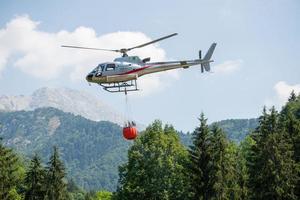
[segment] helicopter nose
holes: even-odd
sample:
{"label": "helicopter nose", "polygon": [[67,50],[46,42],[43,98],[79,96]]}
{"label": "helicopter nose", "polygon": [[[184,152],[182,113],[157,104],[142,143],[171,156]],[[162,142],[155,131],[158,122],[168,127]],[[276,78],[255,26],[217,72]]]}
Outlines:
{"label": "helicopter nose", "polygon": [[89,73],[86,77],[86,80],[89,82],[92,80],[93,74]]}

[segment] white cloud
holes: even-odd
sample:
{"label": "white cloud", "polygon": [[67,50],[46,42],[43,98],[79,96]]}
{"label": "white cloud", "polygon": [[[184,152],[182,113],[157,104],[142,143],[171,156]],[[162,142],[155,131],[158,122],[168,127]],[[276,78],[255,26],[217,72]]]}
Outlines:
{"label": "white cloud", "polygon": [[279,107],[284,105],[287,102],[288,98],[293,90],[296,94],[300,94],[300,84],[290,85],[287,83],[283,81],[280,81],[276,83],[273,88],[274,88],[275,92],[275,96],[266,100],[266,102],[265,102],[267,106],[272,106],[274,105],[279,108]]}
{"label": "white cloud", "polygon": [[[73,45],[104,48],[111,48],[116,49],[124,47],[129,47],[152,40],[142,32],[116,32],[98,36],[92,28],[84,27],[78,27],[72,32],[63,30],[53,33],[39,30],[39,26],[40,22],[33,21],[27,16],[18,16],[7,23],[5,27],[0,30],[0,74],[7,65],[9,58],[11,58],[12,66],[30,75],[44,80],[61,79],[72,81],[83,80],[86,74],[99,63],[113,60],[118,54],[107,52],[61,48],[60,45]],[[166,86],[170,81],[174,79],[174,73],[163,73],[143,78],[139,81],[141,86],[148,93],[155,91],[162,86]],[[166,60],[166,52],[156,44],[129,52],[133,55],[138,55],[142,58],[147,57],[151,57],[152,61],[161,61]]]}
{"label": "white cloud", "polygon": [[239,60],[229,60],[215,66],[213,66],[212,70],[214,73],[223,74],[230,74],[239,70],[240,69],[243,62],[241,59],[237,59]]}

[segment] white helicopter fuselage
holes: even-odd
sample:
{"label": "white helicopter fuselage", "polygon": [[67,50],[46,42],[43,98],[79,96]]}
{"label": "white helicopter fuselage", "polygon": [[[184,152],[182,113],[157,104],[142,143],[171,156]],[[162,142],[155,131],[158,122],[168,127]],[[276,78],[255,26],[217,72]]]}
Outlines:
{"label": "white helicopter fuselage", "polygon": [[[148,74],[165,71],[180,68],[188,68],[189,66],[201,64],[201,60],[192,60],[194,61],[180,63],[180,62],[164,64],[156,63],[148,63],[140,64],[120,62],[106,63],[100,64],[98,68],[89,74],[87,76],[87,81],[94,83],[107,83],[122,82],[131,80],[135,80],[139,77]],[[101,67],[102,64],[103,70]]]}
{"label": "white helicopter fuselage", "polygon": [[[95,74],[91,79],[86,79],[90,82],[97,83],[105,83],[122,82],[132,80],[134,80],[144,75],[159,72],[175,69],[180,68],[187,68],[192,65],[179,64],[177,64],[159,65],[150,63],[148,64],[141,65],[137,67],[131,66],[130,68],[124,67],[120,67],[118,71],[120,72],[118,73],[105,74],[105,72],[102,72],[101,76]],[[114,64],[119,65],[119,62]],[[195,64],[193,62],[193,66],[194,65],[196,65],[196,61]],[[201,62],[197,62],[198,65]]]}
{"label": "white helicopter fuselage", "polygon": [[180,68],[187,68],[194,65],[201,65],[201,72],[210,71],[210,62],[214,62],[211,59],[213,53],[216,46],[216,42],[212,44],[203,59],[201,57],[201,51],[199,51],[199,58],[194,60],[169,61],[167,62],[157,62],[149,63],[150,58],[146,58],[142,60],[136,56],[128,56],[128,52],[134,49],[141,48],[160,41],[177,35],[177,33],[174,33],[130,48],[112,49],[106,49],[90,47],[78,46],[62,45],[62,47],[81,49],[93,50],[97,50],[121,53],[123,57],[116,58],[113,62],[109,62],[100,64],[92,71],[86,76],[86,80],[90,83],[96,83],[103,87],[104,90],[111,92],[125,92],[125,94],[130,91],[135,91],[139,90],[137,86],[137,78],[147,74],[155,73]]}
{"label": "white helicopter fuselage", "polygon": [[200,59],[191,60],[175,61],[159,62],[147,63],[136,56],[130,56],[117,58],[112,62],[104,63],[100,64],[91,72],[85,77],[88,82],[101,84],[104,83],[115,83],[124,82],[132,80],[135,80],[144,75],[159,72],[181,68],[187,68],[194,65],[201,65],[202,73],[205,69],[205,71],[210,71],[210,67],[209,63],[214,61],[210,59],[216,44],[214,43],[211,47],[204,59],[198,58]]}

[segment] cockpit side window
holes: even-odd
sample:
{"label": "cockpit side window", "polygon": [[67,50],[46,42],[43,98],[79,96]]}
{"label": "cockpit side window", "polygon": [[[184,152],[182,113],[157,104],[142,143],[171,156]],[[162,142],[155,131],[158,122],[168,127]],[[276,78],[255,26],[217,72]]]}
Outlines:
{"label": "cockpit side window", "polygon": [[115,64],[107,64],[106,67],[106,71],[111,71],[115,70]]}

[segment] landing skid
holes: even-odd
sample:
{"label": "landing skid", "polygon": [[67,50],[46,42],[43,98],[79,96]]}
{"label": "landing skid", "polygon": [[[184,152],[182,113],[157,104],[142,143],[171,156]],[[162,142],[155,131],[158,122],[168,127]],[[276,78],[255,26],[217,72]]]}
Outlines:
{"label": "landing skid", "polygon": [[137,82],[136,80],[133,80],[125,82],[107,83],[100,83],[99,85],[103,87],[103,89],[109,92],[115,93],[118,92],[124,92],[126,94],[131,91],[137,91],[139,90],[137,86]]}

